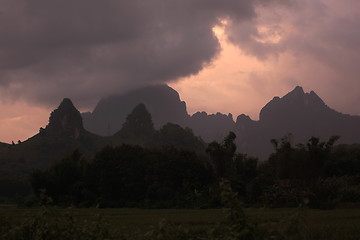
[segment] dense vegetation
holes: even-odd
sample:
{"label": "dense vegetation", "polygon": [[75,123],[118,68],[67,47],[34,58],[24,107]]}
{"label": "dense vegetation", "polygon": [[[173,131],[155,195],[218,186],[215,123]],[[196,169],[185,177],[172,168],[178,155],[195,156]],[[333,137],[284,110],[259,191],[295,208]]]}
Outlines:
{"label": "dense vegetation", "polygon": [[200,160],[195,153],[184,150],[179,150],[170,147],[158,149],[148,149],[137,146],[123,145],[119,147],[106,147],[101,151],[90,161],[84,160],[78,152],[74,152],[72,156],[64,159],[50,169],[42,171],[36,171],[32,176],[32,185],[38,194],[40,189],[46,189],[48,195],[52,197],[56,204],[65,205],[73,204],[83,206],[93,206],[98,205],[106,207],[133,207],[137,206],[148,207],[192,207],[199,194],[207,190],[206,187],[214,181],[210,167]]}
{"label": "dense vegetation", "polygon": [[227,180],[238,197],[248,206],[289,207],[296,207],[305,201],[310,207],[319,208],[332,208],[360,202],[360,149],[356,146],[333,146],[338,137],[333,137],[324,143],[313,137],[304,145],[292,146],[289,136],[278,140],[272,140],[276,151],[265,162],[259,163],[257,159],[236,152],[235,135],[231,131],[222,143],[214,142],[209,144],[206,150],[207,156],[188,150],[180,150],[173,147],[149,148],[124,144],[117,147],[108,146],[103,149],[92,159],[84,159],[77,150],[70,156],[62,160],[48,169],[35,171],[32,175],[31,182],[35,192],[38,196],[41,190],[46,190],[48,195],[53,199],[55,204],[62,205],[114,207],[177,208],[208,208],[221,206],[220,181]]}

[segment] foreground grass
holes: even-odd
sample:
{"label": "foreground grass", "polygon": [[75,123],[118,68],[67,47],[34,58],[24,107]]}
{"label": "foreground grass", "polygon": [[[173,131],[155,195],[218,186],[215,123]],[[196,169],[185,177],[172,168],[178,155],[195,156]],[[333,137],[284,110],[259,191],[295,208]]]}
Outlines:
{"label": "foreground grass", "polygon": [[[101,221],[105,223],[111,234],[118,239],[125,234],[144,234],[150,230],[158,227],[164,218],[175,225],[182,225],[182,227],[196,233],[203,232],[207,232],[214,228],[220,223],[226,223],[226,211],[219,209],[198,210],[176,209],[153,210],[147,209],[99,209],[93,208],[81,209],[75,208],[71,209],[61,208],[50,208],[58,214],[68,212],[75,218],[85,221],[91,221],[98,218],[98,216],[102,216]],[[339,209],[326,211],[320,210],[303,209],[299,211],[295,209],[244,209],[245,214],[252,221],[259,223],[281,221],[285,221],[292,212],[297,211],[306,226],[305,231],[308,231],[307,239],[317,239],[340,240],[360,239],[360,209]],[[0,205],[0,219],[6,219],[13,224],[19,224],[24,221],[35,217],[39,212],[39,208],[24,208],[7,205]]]}

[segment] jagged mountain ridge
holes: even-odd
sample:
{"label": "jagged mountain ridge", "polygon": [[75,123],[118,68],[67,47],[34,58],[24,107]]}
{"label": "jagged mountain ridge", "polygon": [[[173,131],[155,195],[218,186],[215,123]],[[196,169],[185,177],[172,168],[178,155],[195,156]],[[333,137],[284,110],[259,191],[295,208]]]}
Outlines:
{"label": "jagged mountain ridge", "polygon": [[8,144],[0,144],[0,163],[3,167],[0,171],[1,176],[24,178],[35,169],[41,169],[46,168],[55,162],[67,156],[71,155],[73,151],[78,150],[83,154],[85,158],[90,158],[101,149],[108,145],[134,144],[146,147],[158,147],[166,145],[170,145],[179,148],[198,152],[203,154],[205,149],[205,143],[200,139],[193,135],[191,130],[183,128],[176,124],[166,124],[157,131],[154,128],[151,116],[144,104],[137,105],[128,116],[120,131],[109,137],[100,136],[92,133],[86,130],[83,125],[83,121],[80,113],[73,104],[70,99],[65,98],[55,110],[50,113],[49,122],[45,128],[40,128],[39,133],[35,135],[23,142]]}
{"label": "jagged mountain ridge", "polygon": [[[173,89],[165,85],[156,85],[135,90],[119,96],[115,96],[101,100],[93,112],[83,114],[85,126],[87,130],[97,129],[96,133],[103,135],[111,135],[120,129],[127,115],[136,104],[144,103],[153,117],[155,127],[158,128],[168,122],[176,123],[184,127],[190,127],[196,135],[200,136],[207,142],[214,140],[221,141],[229,131],[234,131],[237,135],[238,150],[251,155],[265,158],[271,153],[272,149],[270,142],[271,138],[279,138],[290,133],[294,136],[294,142],[304,142],[313,135],[325,139],[333,135],[341,135],[341,143],[349,143],[360,142],[360,117],[340,113],[327,106],[324,102],[315,92],[305,93],[302,87],[298,86],[292,91],[282,97],[275,97],[261,109],[259,121],[255,121],[243,114],[237,117],[235,123],[231,114],[227,115],[220,113],[210,115],[205,112],[197,112],[191,116],[187,113],[185,102],[181,101],[178,93]],[[111,130],[109,133],[109,123],[111,123]]]}
{"label": "jagged mountain ridge", "polygon": [[219,140],[223,139],[229,131],[233,129],[235,123],[231,114],[226,115],[221,113],[213,114],[208,114],[205,112],[197,112],[191,116],[187,113],[185,101],[181,101],[179,94],[173,89],[166,85],[153,85],[133,90],[124,94],[101,99],[95,108],[93,112],[82,113],[85,129],[102,136],[110,136],[120,130],[127,116],[137,104],[143,103],[151,114],[155,128],[158,129],[167,123],[173,123],[178,124],[183,127],[189,127],[194,130],[195,135],[201,136],[206,141]]}
{"label": "jagged mountain ridge", "polygon": [[272,150],[272,146],[269,143],[270,139],[275,138],[280,138],[286,135],[291,134],[294,143],[302,143],[308,140],[312,136],[319,137],[325,140],[332,136],[337,135],[341,137],[339,142],[344,143],[351,143],[360,142],[360,117],[341,113],[334,110],[327,106],[324,102],[315,92],[305,93],[301,87],[297,86],[294,90],[282,97],[275,97],[261,109],[259,121],[253,121],[243,116],[237,119],[235,131],[238,136],[237,143],[240,150],[253,155],[257,153],[259,157],[266,158]]}
{"label": "jagged mountain ridge", "polygon": [[[294,143],[303,142],[313,136],[319,137],[324,140],[333,135],[341,135],[340,143],[360,143],[360,117],[340,113],[330,108],[313,92],[305,93],[301,87],[297,87],[282,98],[276,97],[262,108],[259,121],[254,121],[249,117],[243,114],[237,117],[235,123],[231,114],[226,115],[219,113],[210,115],[204,112],[198,112],[191,116],[187,114],[185,103],[181,101],[176,91],[167,86],[153,86],[151,92],[145,97],[152,100],[152,112],[166,112],[154,119],[154,125],[162,126],[159,131],[163,136],[150,142],[163,145],[171,140],[175,145],[179,135],[183,138],[181,144],[185,146],[184,139],[190,139],[199,150],[203,144],[193,138],[200,135],[207,142],[215,140],[220,141],[231,131],[235,132],[237,136],[236,142],[239,152],[266,159],[273,149],[269,141],[273,138],[280,138],[290,133],[294,136]],[[11,159],[12,163],[34,167],[34,168],[47,166],[75,149],[79,149],[84,153],[93,153],[108,144],[126,142],[123,137],[119,138],[117,133],[110,137],[102,137],[92,133],[84,127],[82,117],[79,112],[72,103],[70,99],[64,99],[57,109],[52,112],[49,118],[49,123],[45,128],[41,128],[38,134],[23,142],[14,145],[8,144],[0,144],[0,153],[4,159]],[[166,97],[162,97],[161,101],[153,100],[157,95],[170,96],[171,101],[166,101]],[[174,124],[164,125],[168,122],[178,122],[180,126]],[[123,109],[112,106],[112,111]],[[128,116],[135,107],[127,113],[120,113]],[[186,127],[192,128],[194,132],[185,129]],[[179,108],[172,108],[174,103]],[[145,92],[146,88],[138,92]],[[118,98],[125,100],[125,96]],[[168,113],[166,109],[173,109]],[[173,116],[179,116],[180,120]],[[160,93],[162,91],[171,93]],[[121,122],[119,129],[123,126]],[[164,102],[166,107],[162,107]],[[174,117],[178,121],[173,121]],[[192,145],[187,147],[191,149]]]}
{"label": "jagged mountain ridge", "polygon": [[121,129],[122,125],[125,121],[126,117],[139,103],[143,103],[151,114],[155,127],[158,128],[169,122],[183,125],[189,117],[186,110],[186,106],[185,102],[181,101],[178,93],[173,89],[165,85],[153,85],[133,90],[121,95],[107,97],[100,100],[93,112],[82,113],[82,116],[84,121],[84,125],[87,130],[102,136],[108,136],[112,135]]}
{"label": "jagged mountain ridge", "polygon": [[233,131],[235,122],[234,122],[232,114],[229,113],[228,115],[220,113],[212,114],[208,114],[205,112],[197,112],[189,117],[185,125],[189,127],[193,130],[196,135],[201,136],[204,140],[208,142],[216,140],[220,141],[230,132],[228,131]]}

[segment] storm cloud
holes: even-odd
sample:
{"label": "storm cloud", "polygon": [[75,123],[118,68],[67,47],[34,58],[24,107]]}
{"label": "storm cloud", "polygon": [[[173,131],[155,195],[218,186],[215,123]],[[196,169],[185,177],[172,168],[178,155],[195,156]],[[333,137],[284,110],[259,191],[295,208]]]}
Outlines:
{"label": "storm cloud", "polygon": [[279,88],[290,90],[296,85],[301,85],[320,94],[332,106],[345,112],[360,114],[360,107],[356,108],[360,94],[360,69],[357,65],[360,61],[360,16],[359,12],[360,4],[359,0],[221,0],[120,0],[65,0],[59,1],[37,0],[1,0],[0,5],[0,92],[1,100],[25,100],[31,103],[54,106],[64,97],[70,97],[82,108],[93,106],[101,97],[122,92],[130,88],[153,83],[169,83],[185,77],[197,75],[200,71],[213,63],[221,51],[221,46],[213,30],[216,25],[223,28],[227,41],[238,47],[241,52],[270,66],[271,74],[249,73],[249,79],[256,75],[256,80],[248,82],[255,88],[268,89],[267,95],[279,95]]}
{"label": "storm cloud", "polygon": [[221,24],[221,19],[229,19],[235,23],[256,19],[256,6],[263,5],[262,1],[244,0],[240,1],[230,0],[184,0],[180,1],[168,0],[65,0],[59,1],[37,0],[1,0],[0,7],[0,92],[2,98],[21,99],[44,104],[54,104],[65,96],[73,98],[80,105],[85,106],[106,95],[118,93],[132,87],[152,83],[160,83],[173,81],[179,78],[196,74],[213,60],[220,51],[220,45],[212,30],[214,26]]}
{"label": "storm cloud", "polygon": [[[0,107],[2,111],[0,118],[1,141],[24,139],[38,132],[38,126],[45,126],[49,113],[65,97],[70,97],[81,111],[91,110],[100,98],[119,93],[134,87],[155,83],[168,83],[178,91],[186,102],[190,113],[206,110],[210,113],[223,112],[237,114],[246,113],[256,119],[261,108],[276,95],[281,96],[292,90],[297,85],[302,85],[306,91],[314,90],[331,107],[341,112],[360,115],[360,29],[360,1],[355,0],[144,0],[0,0]],[[21,132],[19,126],[25,127]],[[20,130],[16,135],[14,129]]]}

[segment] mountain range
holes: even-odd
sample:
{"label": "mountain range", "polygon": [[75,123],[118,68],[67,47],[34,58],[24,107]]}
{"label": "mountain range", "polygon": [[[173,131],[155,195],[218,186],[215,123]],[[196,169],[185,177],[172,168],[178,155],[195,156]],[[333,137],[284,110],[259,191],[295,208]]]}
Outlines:
{"label": "mountain range", "polygon": [[100,136],[89,131],[84,128],[82,117],[80,113],[75,107],[70,99],[65,98],[55,110],[50,115],[48,125],[44,128],[40,128],[39,133],[23,142],[8,144],[0,143],[0,180],[5,177],[24,179],[35,169],[43,169],[64,158],[71,155],[73,151],[77,150],[81,152],[85,158],[90,158],[100,150],[106,146],[111,145],[132,144],[147,147],[160,147],[170,145],[181,149],[190,150],[204,154],[206,145],[202,140],[194,135],[191,129],[182,127],[173,123],[166,123],[158,130],[155,129],[151,116],[143,103],[137,104],[127,115],[122,125],[121,129],[111,136]]}
{"label": "mountain range", "polygon": [[61,103],[58,108],[53,111],[50,115],[48,125],[44,128],[40,128],[39,133],[35,135],[23,142],[14,143],[10,144],[0,145],[0,165],[1,163],[0,173],[2,177],[14,177],[15,174],[18,178],[25,177],[35,169],[44,168],[61,159],[76,149],[79,149],[85,156],[98,150],[105,142],[103,138],[84,129],[80,112],[74,106],[70,99],[65,98]]}
{"label": "mountain range", "polygon": [[202,137],[204,141],[209,142],[214,140],[221,141],[232,130],[237,136],[237,142],[238,151],[265,159],[272,151],[270,140],[274,138],[280,138],[290,134],[294,143],[303,142],[313,136],[318,137],[325,140],[334,135],[340,135],[340,143],[353,143],[360,142],[360,117],[340,113],[327,106],[324,102],[315,92],[305,93],[302,87],[298,86],[283,97],[275,97],[261,109],[259,120],[255,121],[243,114],[237,117],[235,122],[231,114],[226,115],[221,113],[211,114],[204,112],[198,112],[192,115],[187,114],[186,103],[180,100],[179,94],[173,89],[166,85],[154,85],[131,91],[121,95],[104,98],[97,105],[92,113],[88,112],[82,114],[85,128],[91,132],[104,136],[111,135],[120,130],[127,114],[139,103],[143,103],[152,115],[155,127],[158,128],[169,121],[192,129],[195,135]]}
{"label": "mountain range", "polygon": [[258,156],[264,158],[271,152],[272,147],[269,143],[270,139],[275,138],[280,138],[290,134],[294,143],[304,143],[312,136],[321,138],[322,140],[326,140],[335,135],[340,136],[339,143],[344,143],[351,144],[360,142],[360,117],[341,113],[334,110],[327,106],[324,102],[315,92],[306,93],[299,86],[281,98],[275,97],[261,109],[260,114],[259,121],[253,121],[246,116],[240,115],[237,119],[235,126],[235,131],[239,137],[237,141],[238,146],[241,151]]}
{"label": "mountain range", "polygon": [[11,144],[0,143],[0,163],[3,167],[0,172],[4,176],[10,175],[14,172],[21,172],[25,174],[35,168],[43,168],[62,158],[76,149],[80,150],[85,157],[94,154],[106,145],[118,145],[123,143],[138,144],[149,147],[154,147],[168,145],[204,153],[206,142],[221,141],[231,131],[236,134],[237,151],[265,160],[273,150],[270,139],[278,139],[290,134],[294,144],[303,143],[313,136],[326,140],[333,135],[341,136],[339,143],[360,143],[360,117],[340,113],[327,106],[324,102],[315,92],[305,93],[301,87],[297,87],[283,97],[275,97],[261,109],[259,121],[255,121],[243,114],[237,117],[235,122],[231,114],[208,114],[204,112],[198,112],[192,115],[187,114],[185,102],[181,101],[179,94],[173,89],[166,85],[155,85],[134,90],[121,95],[104,98],[98,103],[93,112],[80,113],[69,99],[65,98],[58,107],[50,114],[48,126],[40,129],[39,133],[25,141]]}
{"label": "mountain range", "polygon": [[184,127],[189,127],[193,129],[195,134],[202,137],[204,141],[220,140],[230,131],[234,129],[234,122],[231,114],[226,115],[221,113],[213,114],[208,114],[205,112],[198,112],[191,116],[187,112],[185,102],[180,100],[179,94],[173,89],[166,85],[153,85],[133,90],[121,95],[113,96],[101,99],[92,112],[88,112],[82,113],[85,128],[91,132],[95,133],[102,136],[111,136],[121,129],[126,117],[137,104],[143,103],[151,114],[155,128],[159,128],[168,122],[178,124]]}
{"label": "mountain range", "polygon": [[297,87],[283,97],[275,97],[261,109],[259,121],[255,121],[243,114],[237,117],[235,122],[231,114],[208,114],[204,112],[198,112],[192,115],[187,114],[185,102],[181,101],[178,93],[173,89],[165,85],[157,85],[134,90],[123,95],[109,97],[101,100],[93,111],[81,114],[75,107],[70,99],[65,98],[60,104],[50,115],[48,125],[44,128],[40,128],[39,133],[24,141],[10,144],[0,143],[0,199],[24,197],[31,193],[31,188],[29,184],[29,176],[37,169],[45,169],[64,158],[73,155],[75,150],[79,151],[85,159],[93,159],[95,154],[106,146],[118,146],[122,144],[134,144],[154,149],[174,147],[180,149],[194,151],[206,161],[205,150],[208,143],[215,140],[220,141],[232,131],[236,134],[237,151],[265,160],[274,149],[269,141],[274,138],[278,139],[291,134],[293,143],[305,143],[311,136],[319,137],[323,141],[334,135],[342,136],[339,143],[360,143],[360,117],[340,113],[328,107],[315,92],[305,93],[301,87]]}
{"label": "mountain range", "polygon": [[121,95],[107,97],[100,100],[93,111],[91,112],[82,113],[85,128],[94,133],[104,136],[111,136],[120,130],[128,114],[133,110],[135,106],[141,103],[145,104],[147,109],[151,114],[156,129],[159,128],[169,122],[181,125],[185,125],[189,117],[186,108],[185,102],[181,101],[178,93],[173,89],[165,85],[154,85],[133,90]]}

